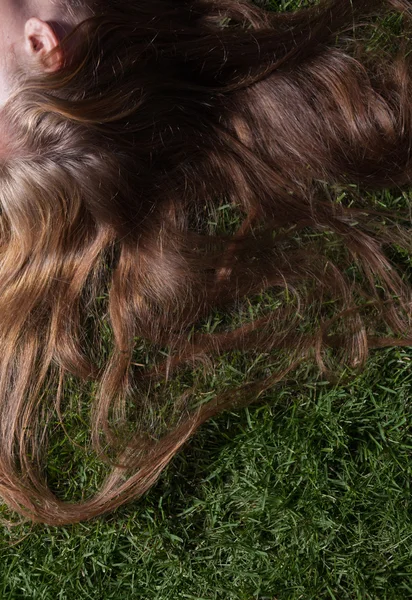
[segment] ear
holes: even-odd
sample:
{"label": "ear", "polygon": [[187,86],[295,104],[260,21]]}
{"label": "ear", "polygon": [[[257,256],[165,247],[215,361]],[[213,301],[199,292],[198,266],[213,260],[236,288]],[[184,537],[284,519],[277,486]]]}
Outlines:
{"label": "ear", "polygon": [[24,29],[24,49],[29,60],[35,60],[41,67],[44,72],[54,72],[61,68],[63,61],[63,55],[60,49],[46,61],[45,57],[49,52],[59,44],[59,40],[51,26],[46,22],[36,17],[32,17],[26,21]]}

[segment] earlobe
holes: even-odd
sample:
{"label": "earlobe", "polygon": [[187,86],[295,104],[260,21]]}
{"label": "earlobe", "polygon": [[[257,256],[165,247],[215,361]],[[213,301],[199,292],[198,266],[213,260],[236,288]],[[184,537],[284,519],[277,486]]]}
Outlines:
{"label": "earlobe", "polygon": [[26,53],[30,59],[33,59],[40,64],[43,72],[54,72],[61,68],[63,61],[63,55],[60,49],[47,59],[45,58],[51,50],[59,45],[59,39],[51,26],[46,22],[36,17],[32,17],[26,21],[25,25],[24,34],[25,40],[24,44]]}

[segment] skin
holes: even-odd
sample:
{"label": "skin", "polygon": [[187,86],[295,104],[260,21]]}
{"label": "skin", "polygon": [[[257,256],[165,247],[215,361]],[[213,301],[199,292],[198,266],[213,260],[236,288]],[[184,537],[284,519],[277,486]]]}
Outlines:
{"label": "skin", "polygon": [[45,57],[74,26],[86,16],[80,13],[75,23],[67,14],[65,0],[1,0],[0,42],[0,107],[4,105],[12,90],[12,76],[16,63],[23,66],[30,74],[30,68],[34,65],[39,66],[46,72],[52,72],[57,70],[61,67],[63,59],[61,52],[56,54],[53,60],[46,61]]}

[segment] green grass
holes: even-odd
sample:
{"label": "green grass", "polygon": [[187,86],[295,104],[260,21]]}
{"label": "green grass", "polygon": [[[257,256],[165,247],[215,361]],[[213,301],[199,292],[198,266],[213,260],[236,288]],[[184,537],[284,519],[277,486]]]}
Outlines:
{"label": "green grass", "polygon": [[[410,484],[412,472],[412,349],[392,349],[373,353],[363,373],[346,377],[337,386],[318,380],[312,370],[303,368],[286,383],[267,392],[259,405],[223,414],[205,424],[168,466],[155,486],[142,498],[107,516],[73,526],[58,528],[27,524],[0,529],[0,600],[117,600],[130,599],[155,600],[412,600],[412,513]],[[80,498],[97,487],[105,469],[90,455],[72,447],[57,427],[50,448],[49,476],[57,492],[64,498]],[[203,385],[217,390],[243,381],[251,362],[237,352],[223,357],[214,373]],[[70,434],[80,446],[88,445],[87,392],[71,382],[68,391],[75,401],[84,398],[84,412],[69,411],[67,425]],[[409,195],[393,196],[385,191],[375,196],[376,204],[396,208],[411,204]],[[217,212],[210,227],[236,228],[237,218],[228,207]],[[170,387],[169,394],[181,392],[193,381],[190,373],[185,373]],[[251,317],[274,300],[263,296],[247,309]],[[213,331],[226,322],[218,313],[204,324],[204,331]],[[281,8],[290,10],[296,3],[284,1]],[[140,347],[140,360],[146,360],[144,346]],[[256,370],[264,368],[256,357]]]}
{"label": "green grass", "polygon": [[262,405],[224,414],[206,424],[167,468],[159,481],[143,498],[103,518],[73,526],[58,528],[25,524],[3,532],[0,543],[0,599],[138,599],[255,600],[330,599],[412,599],[412,534],[410,485],[412,470],[412,349],[393,349],[375,353],[364,373],[341,387],[318,383],[291,384],[271,391]]}

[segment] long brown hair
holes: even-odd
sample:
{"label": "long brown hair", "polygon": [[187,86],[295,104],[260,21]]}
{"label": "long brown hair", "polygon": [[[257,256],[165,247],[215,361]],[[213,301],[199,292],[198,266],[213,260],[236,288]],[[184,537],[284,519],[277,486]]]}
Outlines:
{"label": "long brown hair", "polygon": [[[10,508],[35,521],[57,525],[76,522],[105,513],[144,493],[197,428],[207,419],[228,408],[252,402],[305,359],[314,359],[321,372],[331,375],[336,363],[362,367],[371,348],[411,343],[411,285],[394,258],[411,252],[409,202],[395,214],[380,209],[371,192],[384,188],[398,188],[411,183],[412,95],[411,59],[402,40],[386,50],[369,47],[359,31],[373,32],[387,10],[403,16],[402,31],[409,31],[412,5],[408,0],[330,0],[292,12],[272,12],[242,0],[100,0],[93,5],[93,15],[80,23],[61,43],[63,51],[77,35],[77,58],[52,75],[16,71],[16,90],[3,110],[11,149],[0,161],[0,494]],[[94,450],[113,467],[96,495],[79,503],[64,502],[48,487],[46,461],[50,421],[56,413],[64,424],[63,384],[71,377],[90,384],[93,401],[90,420]],[[213,358],[228,350],[273,352],[279,367],[258,379],[193,404],[196,381],[156,420],[167,401],[149,392],[185,367],[213,366]],[[214,310],[228,315],[246,299],[265,292],[272,294],[272,310],[211,333],[200,326]],[[217,231],[207,222],[223,205],[237,211],[237,230]],[[153,361],[147,366],[135,363],[136,347],[152,347]],[[110,353],[102,352],[102,335],[111,338]]]}

